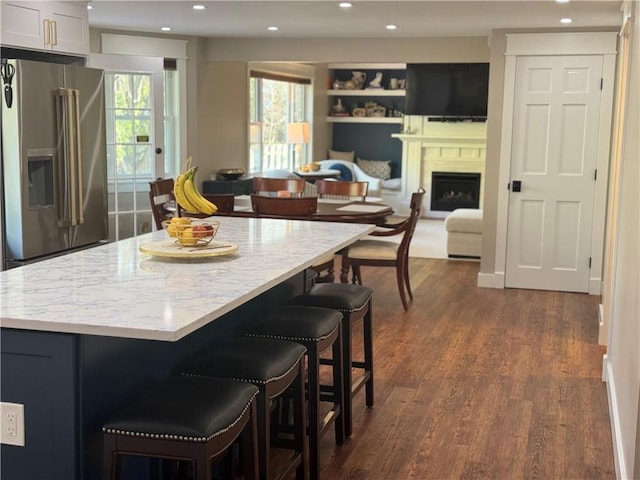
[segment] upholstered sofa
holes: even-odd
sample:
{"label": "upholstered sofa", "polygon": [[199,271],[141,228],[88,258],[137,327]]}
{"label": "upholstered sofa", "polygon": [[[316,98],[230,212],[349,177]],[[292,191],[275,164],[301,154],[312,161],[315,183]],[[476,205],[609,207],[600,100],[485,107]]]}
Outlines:
{"label": "upholstered sofa", "polygon": [[[333,159],[319,161],[322,169],[329,169],[333,165],[338,164],[350,169],[354,180],[359,181],[365,181],[369,182],[369,186],[368,195],[374,197],[381,197],[383,201],[392,207],[395,212],[400,212],[400,202],[401,178],[382,179],[368,174],[355,162],[345,160]],[[369,161],[370,166],[374,161]]]}
{"label": "upholstered sofa", "polygon": [[[372,176],[363,171],[361,167],[353,161],[338,159],[327,159],[318,161],[321,169],[330,169],[339,165],[339,169],[348,169],[351,173],[352,179],[356,181],[369,181],[368,196],[373,197],[382,197],[384,202],[388,204],[397,212],[399,211],[399,199],[401,178],[393,178],[386,180]],[[261,176],[279,178],[298,178],[291,172],[284,169],[276,169],[263,172]],[[315,186],[309,185],[309,191],[305,191],[305,195],[314,195]],[[354,152],[339,152],[353,155]]]}
{"label": "upholstered sofa", "polygon": [[331,169],[332,166],[337,165],[341,165],[349,169],[352,175],[352,180],[357,181],[365,181],[369,183],[368,191],[368,195],[378,197],[381,195],[382,181],[381,179],[373,177],[365,173],[356,163],[348,161],[340,160],[328,159],[318,161],[322,169]]}

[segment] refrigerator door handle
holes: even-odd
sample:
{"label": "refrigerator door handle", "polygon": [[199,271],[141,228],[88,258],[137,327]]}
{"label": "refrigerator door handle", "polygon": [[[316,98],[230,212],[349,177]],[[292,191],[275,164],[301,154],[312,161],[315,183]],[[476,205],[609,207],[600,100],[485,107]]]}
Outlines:
{"label": "refrigerator door handle", "polygon": [[79,89],[72,89],[72,95],[74,107],[73,138],[75,141],[74,158],[76,174],[76,190],[77,212],[77,224],[84,224],[84,212],[83,171],[82,167],[83,165],[81,133],[80,95]]}
{"label": "refrigerator door handle", "polygon": [[74,89],[59,87],[58,94],[62,99],[63,137],[65,153],[64,162],[66,173],[62,178],[68,188],[63,188],[65,204],[62,208],[63,213],[59,222],[62,226],[74,226],[84,223],[82,173],[81,156],[80,118],[79,91]]}

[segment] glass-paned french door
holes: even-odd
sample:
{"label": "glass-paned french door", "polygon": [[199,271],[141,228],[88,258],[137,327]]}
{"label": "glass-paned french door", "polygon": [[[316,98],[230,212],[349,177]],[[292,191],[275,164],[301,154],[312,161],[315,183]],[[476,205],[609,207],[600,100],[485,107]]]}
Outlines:
{"label": "glass-paned french door", "polygon": [[152,90],[151,74],[107,73],[105,77],[107,144],[108,191],[110,217],[112,221],[110,230],[114,240],[126,238],[151,231],[152,219],[149,211],[148,184],[155,174],[154,155],[153,103],[151,98]]}
{"label": "glass-paned french door", "polygon": [[105,100],[107,143],[107,185],[109,216],[109,241],[120,240],[151,231],[154,227],[149,198],[149,182],[159,177],[171,176],[172,172],[165,172],[164,112],[163,91],[164,59],[157,57],[145,57],[121,55],[96,54],[91,56],[90,66],[105,69]]}

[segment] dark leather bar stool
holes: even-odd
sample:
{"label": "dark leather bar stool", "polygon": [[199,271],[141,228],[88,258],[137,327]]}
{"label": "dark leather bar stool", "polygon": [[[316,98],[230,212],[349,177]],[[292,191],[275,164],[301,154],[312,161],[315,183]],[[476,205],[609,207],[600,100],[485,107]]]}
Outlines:
{"label": "dark leather bar stool", "polygon": [[[344,420],[345,424],[345,435],[350,436],[352,432],[352,399],[364,385],[366,393],[366,405],[371,408],[374,404],[373,344],[372,337],[372,289],[358,285],[338,283],[321,283],[313,285],[305,294],[293,298],[289,303],[293,305],[315,306],[335,309],[343,314],[342,329],[343,353],[345,366],[343,375],[345,398]],[[361,320],[362,321],[364,348],[364,361],[352,359],[352,345],[353,325]],[[353,378],[352,367],[362,371],[362,375]]]}
{"label": "dark leather bar stool", "polygon": [[138,400],[113,415],[103,426],[103,479],[119,479],[121,474],[121,460],[123,455],[147,456],[172,460],[183,460],[191,462],[194,480],[210,480],[212,472],[212,461],[218,461],[229,449],[235,440],[242,436],[245,479],[258,478],[256,407],[257,387],[249,383],[227,379],[218,379],[191,377],[173,377],[145,391]]}
{"label": "dark leather bar stool", "polygon": [[[306,479],[309,466],[308,453],[306,446],[306,418],[304,388],[304,356],[307,350],[300,344],[281,340],[249,338],[234,338],[228,343],[213,347],[203,355],[181,365],[177,369],[181,374],[189,376],[224,377],[253,383],[258,387],[257,406],[259,470],[260,479],[288,477],[295,468],[297,480]],[[293,398],[293,440],[277,438],[278,425],[271,422],[271,401],[282,395],[289,389]],[[286,465],[276,474],[270,471],[269,453],[271,446],[293,450],[293,454]]]}
{"label": "dark leather bar stool", "polygon": [[[315,480],[319,478],[319,440],[332,424],[334,425],[336,444],[343,445],[345,436],[343,418],[344,404],[343,381],[342,377],[344,369],[342,351],[341,327],[342,315],[333,309],[297,306],[284,306],[275,309],[266,317],[243,328],[239,333],[251,337],[287,340],[299,343],[306,347],[308,368],[308,392],[310,477]],[[330,348],[332,349],[333,381],[326,394],[321,392],[320,377],[321,354]],[[326,416],[320,419],[320,401],[333,402],[332,408]]]}

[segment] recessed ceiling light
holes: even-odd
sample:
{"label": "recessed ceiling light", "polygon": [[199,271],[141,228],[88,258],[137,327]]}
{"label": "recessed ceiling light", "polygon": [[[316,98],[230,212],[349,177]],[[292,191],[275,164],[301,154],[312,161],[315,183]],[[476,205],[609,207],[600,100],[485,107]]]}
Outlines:
{"label": "recessed ceiling light", "polygon": [[572,19],[570,18],[563,18],[559,21],[564,24],[568,24],[572,23]]}
{"label": "recessed ceiling light", "polygon": [[387,24],[385,28],[388,30],[396,30],[398,27],[396,25],[390,24],[388,26]]}
{"label": "recessed ceiling light", "polygon": [[207,7],[205,6],[200,4],[196,4],[195,6],[194,4],[192,8],[195,10],[203,10]]}
{"label": "recessed ceiling light", "polygon": [[341,8],[350,8],[352,7],[352,3],[348,2],[340,2],[338,6]]}
{"label": "recessed ceiling light", "polygon": [[171,31],[171,27],[161,27],[161,30],[164,31]]}
{"label": "recessed ceiling light", "polygon": [[87,10],[89,10],[93,9],[93,6],[89,4],[88,6],[87,4]]}
{"label": "recessed ceiling light", "polygon": [[276,31],[280,29],[276,26],[269,26],[268,29],[270,31]]}
{"label": "recessed ceiling light", "polygon": [[554,0],[558,3],[568,3],[571,1],[569,0]]}

